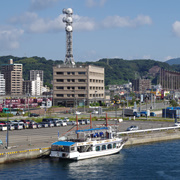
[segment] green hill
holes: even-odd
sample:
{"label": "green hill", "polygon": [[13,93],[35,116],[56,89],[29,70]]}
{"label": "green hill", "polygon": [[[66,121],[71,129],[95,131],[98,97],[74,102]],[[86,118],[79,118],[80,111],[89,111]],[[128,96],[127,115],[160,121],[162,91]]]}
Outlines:
{"label": "green hill", "polygon": [[[133,60],[113,59],[109,59],[103,58],[105,59],[100,59],[99,61],[93,62],[77,62],[77,64],[83,64],[100,66],[105,68],[105,85],[114,84],[122,84],[132,80],[136,77],[147,77],[149,69],[153,67],[154,66],[158,66],[168,70],[176,71],[180,71],[180,65],[172,66],[167,63],[153,60]],[[23,65],[23,78],[26,80],[30,79],[29,78],[29,71],[32,70],[43,70],[44,72],[44,83],[48,85],[50,85],[53,78],[53,65],[60,64],[64,63],[63,62],[62,60],[57,60],[55,61],[51,60],[47,60],[43,57],[21,57],[5,56],[1,56],[0,59],[0,65],[3,64],[7,64],[9,59],[13,59],[14,63],[22,63]],[[153,79],[157,79],[154,77],[149,77],[152,78],[153,82],[155,83],[157,82]]]}
{"label": "green hill", "polygon": [[174,64],[179,65],[180,65],[180,58],[176,58],[168,60],[165,62],[169,64],[170,65],[174,65],[172,64],[176,65]]}

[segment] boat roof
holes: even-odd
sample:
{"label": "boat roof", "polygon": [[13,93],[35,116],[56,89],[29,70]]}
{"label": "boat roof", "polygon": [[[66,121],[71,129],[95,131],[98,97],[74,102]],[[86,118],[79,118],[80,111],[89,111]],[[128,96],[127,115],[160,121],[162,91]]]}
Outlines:
{"label": "boat roof", "polygon": [[90,131],[94,131],[107,130],[109,128],[107,127],[102,127],[100,128],[94,128],[81,130],[76,130],[76,135],[78,133]]}
{"label": "boat roof", "polygon": [[75,144],[75,142],[71,142],[63,141],[58,141],[52,144],[53,145],[67,146],[70,146],[74,144]]}

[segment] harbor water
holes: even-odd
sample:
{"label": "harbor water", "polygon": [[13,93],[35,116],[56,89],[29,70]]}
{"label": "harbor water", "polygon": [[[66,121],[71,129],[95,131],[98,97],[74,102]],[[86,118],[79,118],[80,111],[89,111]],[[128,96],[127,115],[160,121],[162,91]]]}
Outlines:
{"label": "harbor water", "polygon": [[47,158],[43,158],[11,163],[12,164],[0,164],[0,177],[2,180],[19,179],[53,179],[70,180],[101,179],[105,180],[138,179],[148,179],[169,180],[180,179],[180,158],[179,154],[180,148],[180,140],[174,140],[176,141],[171,141],[142,145],[138,145],[134,146],[124,147],[119,154],[79,161],[64,161],[56,159]]}

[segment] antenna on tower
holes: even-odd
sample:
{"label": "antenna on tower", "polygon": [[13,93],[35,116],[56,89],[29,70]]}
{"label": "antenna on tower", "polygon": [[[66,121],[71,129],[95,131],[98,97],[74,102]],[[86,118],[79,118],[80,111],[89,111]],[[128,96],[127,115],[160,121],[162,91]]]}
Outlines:
{"label": "antenna on tower", "polygon": [[66,17],[63,18],[63,22],[66,23],[66,28],[65,26],[66,34],[66,54],[64,64],[69,65],[73,65],[74,67],[75,63],[75,62],[73,58],[72,43],[72,34],[73,30],[72,26],[73,20],[72,18],[73,10],[70,8],[66,9],[63,9],[63,14],[66,14]]}

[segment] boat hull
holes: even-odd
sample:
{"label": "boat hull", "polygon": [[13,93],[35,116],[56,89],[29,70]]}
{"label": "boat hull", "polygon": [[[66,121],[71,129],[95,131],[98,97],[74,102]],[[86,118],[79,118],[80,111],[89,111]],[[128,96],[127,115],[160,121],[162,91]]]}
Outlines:
{"label": "boat hull", "polygon": [[65,153],[61,152],[63,153],[56,151],[51,151],[50,157],[54,157],[64,159],[76,160],[80,160],[92,158],[103,156],[111,155],[114,154],[119,153],[122,148],[123,148],[124,144],[123,142],[119,148],[115,148],[101,151],[97,151],[85,152],[81,153],[77,152],[73,153]]}

